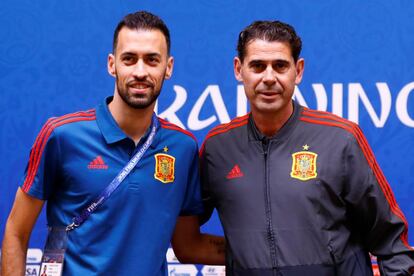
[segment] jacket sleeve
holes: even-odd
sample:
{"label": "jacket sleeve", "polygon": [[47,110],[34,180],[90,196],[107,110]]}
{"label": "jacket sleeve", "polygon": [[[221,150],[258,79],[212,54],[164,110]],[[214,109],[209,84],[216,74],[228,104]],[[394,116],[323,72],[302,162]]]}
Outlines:
{"label": "jacket sleeve", "polygon": [[47,200],[51,194],[57,182],[60,160],[59,161],[60,151],[59,140],[54,130],[53,123],[53,117],[44,124],[35,141],[30,152],[30,156],[20,186],[24,192],[38,199]]}
{"label": "jacket sleeve", "polygon": [[205,140],[200,150],[200,176],[202,191],[202,199],[204,207],[204,213],[200,217],[200,223],[201,225],[207,222],[210,218],[213,212],[215,207],[211,191],[210,192],[209,173],[208,152],[206,152],[206,142]]}
{"label": "jacket sleeve", "polygon": [[344,197],[349,207],[349,212],[352,226],[369,252],[377,256],[378,264],[382,275],[392,276],[397,275],[412,275],[414,272],[414,252],[412,247],[408,243],[408,225],[405,217],[397,203],[390,187],[375,159],[374,155],[361,131],[358,128],[358,132],[356,136],[350,136],[348,142],[345,157],[346,174],[345,181]]}

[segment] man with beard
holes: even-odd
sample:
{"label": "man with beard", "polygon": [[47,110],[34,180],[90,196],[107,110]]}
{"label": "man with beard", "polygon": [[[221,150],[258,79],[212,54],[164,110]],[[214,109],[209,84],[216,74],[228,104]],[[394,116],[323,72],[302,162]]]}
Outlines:
{"label": "man with beard", "polygon": [[47,220],[52,233],[63,228],[67,242],[63,271],[63,275],[165,275],[167,270],[165,255],[178,218],[173,244],[177,256],[184,261],[214,264],[224,263],[222,238],[200,234],[197,215],[202,212],[198,175],[198,154],[197,143],[192,135],[176,126],[155,116],[154,106],[164,80],[170,78],[173,68],[173,58],[170,54],[170,38],[168,29],[161,19],[147,12],[138,12],[126,16],[118,25],[114,33],[113,52],[108,58],[108,71],[116,80],[113,97],[108,97],[98,108],[49,119],[40,132],[33,146],[23,180],[17,192],[15,201],[7,222],[2,250],[2,275],[23,275],[27,246],[31,231],[45,201],[47,201]]}
{"label": "man with beard", "polygon": [[414,252],[407,242],[407,223],[359,127],[353,123],[329,113],[307,109],[292,100],[295,86],[301,82],[304,69],[304,59],[300,58],[301,40],[290,25],[277,21],[256,21],[240,33],[237,49],[239,54],[234,60],[234,70],[236,78],[243,83],[246,95],[250,103],[251,112],[228,123],[217,127],[210,131],[201,149],[201,177],[206,205],[217,209],[226,235],[226,275],[260,276],[327,275],[372,275],[369,252],[377,256],[381,275],[411,275],[414,271]]}

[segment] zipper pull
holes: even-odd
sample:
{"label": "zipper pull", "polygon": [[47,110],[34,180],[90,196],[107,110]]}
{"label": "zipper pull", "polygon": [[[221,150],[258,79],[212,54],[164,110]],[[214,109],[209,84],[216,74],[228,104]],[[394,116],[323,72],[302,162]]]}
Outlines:
{"label": "zipper pull", "polygon": [[262,140],[262,145],[264,153],[264,155],[267,155],[269,146],[269,139],[268,137],[264,137]]}

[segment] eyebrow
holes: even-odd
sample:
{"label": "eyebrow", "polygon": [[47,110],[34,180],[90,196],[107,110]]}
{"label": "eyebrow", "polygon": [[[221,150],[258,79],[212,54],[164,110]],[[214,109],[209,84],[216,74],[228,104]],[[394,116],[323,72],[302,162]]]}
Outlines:
{"label": "eyebrow", "polygon": [[[255,59],[248,62],[249,65],[251,65],[263,63],[268,61],[260,59],[259,59]],[[275,59],[277,60],[272,60],[272,63],[289,63],[289,61],[285,59]]]}
{"label": "eyebrow", "polygon": [[248,62],[249,67],[250,66],[254,65],[261,64],[265,61],[257,59],[256,60],[252,60]]}
{"label": "eyebrow", "polygon": [[145,56],[152,57],[161,57],[161,54],[157,53],[148,53],[150,54],[145,54]]}
{"label": "eyebrow", "polygon": [[[148,53],[144,54],[144,56],[149,57],[161,57],[161,54],[160,54],[156,52],[151,52],[153,53]],[[120,55],[123,56],[137,56],[137,54],[133,52],[130,52],[126,51],[128,52],[124,52]]]}

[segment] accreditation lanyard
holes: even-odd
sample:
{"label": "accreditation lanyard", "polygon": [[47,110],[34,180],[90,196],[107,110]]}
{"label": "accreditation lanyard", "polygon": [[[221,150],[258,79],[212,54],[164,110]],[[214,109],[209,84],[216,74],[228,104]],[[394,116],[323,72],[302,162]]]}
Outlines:
{"label": "accreditation lanyard", "polygon": [[67,247],[67,232],[71,231],[78,227],[89,218],[89,217],[97,208],[103,204],[118,187],[134,168],[138,163],[152,143],[158,128],[158,119],[155,114],[152,115],[151,130],[149,136],[143,145],[139,148],[137,152],[118,174],[96,199],[89,204],[79,215],[74,217],[71,224],[64,227],[49,227],[49,231],[45,247],[43,254],[41,268],[40,272],[42,272],[49,276],[59,276],[62,274],[63,268],[64,255]]}
{"label": "accreditation lanyard", "polygon": [[89,204],[89,206],[82,211],[81,214],[73,218],[72,223],[66,227],[66,231],[70,231],[80,226],[98,207],[106,201],[115,190],[122,182],[134,168],[145,153],[152,143],[154,139],[158,126],[158,120],[154,112],[152,118],[151,131],[146,141],[132,158],[105,189],[96,199]]}

